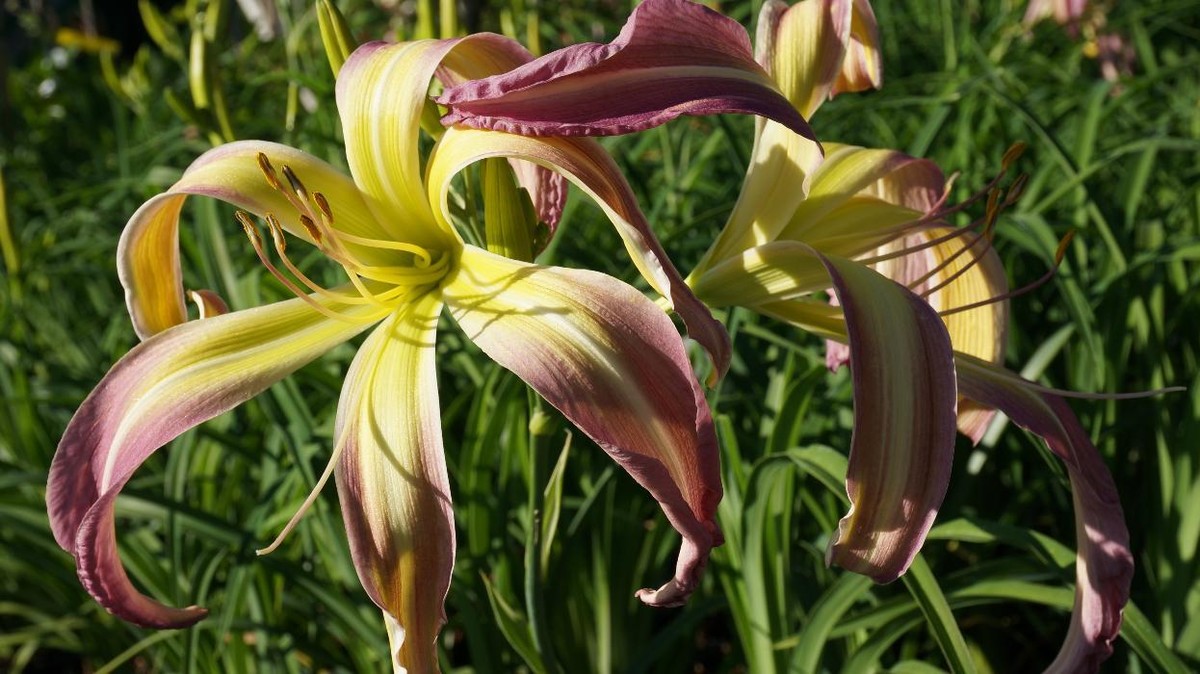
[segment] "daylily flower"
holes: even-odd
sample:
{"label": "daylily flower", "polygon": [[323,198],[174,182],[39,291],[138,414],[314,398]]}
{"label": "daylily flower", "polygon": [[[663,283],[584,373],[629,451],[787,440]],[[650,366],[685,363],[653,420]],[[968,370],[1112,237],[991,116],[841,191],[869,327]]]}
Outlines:
{"label": "daylily flower", "polygon": [[[447,86],[514,68],[533,58],[513,41],[491,34],[454,40],[363,45],[338,73],[337,96],[351,177],[303,151],[270,142],[235,142],[199,156],[172,189],[149,200],[132,216],[121,238],[117,261],[135,331],[144,341],[114,365],[69,423],[52,465],[46,497],[56,541],[75,557],[82,585],[110,612],[130,622],[153,627],[185,627],[205,617],[205,609],[167,607],[134,588],[118,557],[114,524],[115,499],[138,466],[159,448],[188,429],[243,402],[329,349],[371,328],[348,372],[337,411],[331,462],[284,535],[335,473],[354,560],[363,587],[385,614],[395,667],[417,672],[437,670],[436,643],[455,554],[455,531],[439,419],[434,343],[443,306],[475,345],[529,384],[607,452],[653,495],[683,539],[674,576],[661,587],[637,593],[646,605],[680,605],[696,586],[711,548],[722,540],[713,515],[721,494],[711,416],[673,323],[654,302],[627,284],[600,273],[530,264],[465,243],[450,221],[451,180],[466,166],[482,159],[509,158],[545,221],[561,211],[562,184],[546,168],[574,182],[604,208],[649,283],[673,306],[722,371],[728,361],[728,338],[664,255],[613,160],[592,139],[537,139],[467,128],[446,128],[423,164],[418,148],[422,113],[434,76]],[[297,297],[274,304],[231,312],[208,291],[194,293],[203,320],[186,321],[177,232],[181,210],[188,195],[214,197],[235,205],[253,248],[268,270]],[[349,282],[330,290],[309,279],[289,258],[290,238],[315,246],[343,269]],[[756,89],[768,102],[730,109],[771,113],[797,127],[804,122],[771,85]],[[266,237],[249,214],[266,219]]]}
{"label": "daylily flower", "polygon": [[[949,189],[937,165],[896,152],[816,143],[766,119],[757,126],[750,168],[727,225],[687,279],[698,296],[712,307],[745,306],[847,346],[829,350],[830,366],[851,362],[856,423],[851,445],[847,489],[852,505],[831,541],[827,560],[885,583],[903,574],[921,547],[944,497],[950,475],[956,427],[977,442],[996,408],[1043,438],[1067,466],[1075,496],[1078,539],[1076,604],[1067,638],[1050,672],[1094,671],[1111,652],[1129,590],[1133,568],[1123,516],[1112,478],[1084,431],[1058,393],[1023,380],[1002,368],[1009,289],[989,239],[997,211],[1017,198],[1024,184],[1019,180],[1003,195],[993,182],[985,192],[954,208],[944,205]],[[878,86],[881,81],[874,17],[866,0],[805,0],[792,7],[770,0],[763,5],[757,31],[757,60],[806,119],[832,94]],[[533,66],[521,81],[512,72],[453,90],[443,100],[452,106],[451,119],[538,134],[555,132],[555,119],[526,120],[515,106],[504,106],[507,91],[552,90],[559,65],[550,55],[541,61],[547,84],[538,83]],[[953,228],[945,220],[986,193],[990,196],[985,218],[969,227]],[[602,64],[593,78],[586,68],[571,70],[573,91],[595,86],[602,93],[610,75]],[[561,133],[576,133],[573,117],[566,116]],[[831,284],[835,306],[819,297]],[[588,133],[608,133],[620,126],[603,126]]]}
{"label": "daylily flower", "polygon": [[[812,149],[773,141],[767,121],[756,136],[755,155],[775,160],[752,164],[728,225],[688,279],[698,296],[711,306],[745,306],[849,346],[829,349],[830,366],[850,362],[854,388],[855,422],[847,484],[852,506],[830,543],[828,560],[884,582],[902,574],[920,547],[945,494],[952,462],[954,426],[977,443],[997,408],[1042,438],[1066,464],[1075,496],[1078,542],[1076,603],[1065,644],[1048,672],[1094,671],[1111,654],[1134,569],[1123,515],[1113,480],[1083,428],[1057,393],[1023,380],[1002,368],[1009,292],[1002,267],[989,242],[997,211],[1017,198],[1024,184],[1019,179],[1004,196],[991,183],[986,216],[971,227],[951,228],[944,219],[966,206],[946,207],[948,187],[937,165],[895,152],[826,144],[823,158]],[[764,64],[772,73],[789,73],[779,60],[782,44],[798,50],[812,49],[769,2],[760,17],[759,34],[773,35],[775,47]],[[810,85],[804,77],[776,77],[782,91],[810,117],[829,79],[830,65]],[[840,308],[813,298],[831,279]]]}

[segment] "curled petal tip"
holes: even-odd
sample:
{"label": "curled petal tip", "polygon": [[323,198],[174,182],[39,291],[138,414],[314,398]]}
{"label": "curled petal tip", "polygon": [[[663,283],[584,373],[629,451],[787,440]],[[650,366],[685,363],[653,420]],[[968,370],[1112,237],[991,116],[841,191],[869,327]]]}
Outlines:
{"label": "curled petal tip", "polygon": [[774,119],[799,134],[816,139],[804,118],[793,108],[753,57],[746,32],[739,24],[699,4],[678,0],[649,0],[636,8],[618,37],[608,44],[584,43],[562,49],[503,74],[452,86],[437,101],[450,109],[441,123],[537,136],[617,135],[648,129],[684,115],[747,113]]}
{"label": "curled petal tip", "polygon": [[634,596],[648,606],[666,608],[683,606],[695,588],[686,586],[675,579],[672,579],[658,589],[644,588],[637,591]]}

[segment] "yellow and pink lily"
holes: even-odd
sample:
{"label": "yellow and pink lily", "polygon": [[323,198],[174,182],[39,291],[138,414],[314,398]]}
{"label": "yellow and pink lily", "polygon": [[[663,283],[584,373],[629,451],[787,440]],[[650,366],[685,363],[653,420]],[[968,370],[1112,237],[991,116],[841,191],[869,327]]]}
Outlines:
{"label": "yellow and pink lily", "polygon": [[[630,285],[599,273],[532,264],[465,243],[452,221],[450,201],[454,176],[477,160],[510,161],[544,221],[552,224],[561,208],[562,176],[581,187],[609,216],[646,280],[683,319],[691,336],[706,348],[720,372],[729,361],[728,338],[662,251],[615,164],[595,141],[584,138],[531,138],[472,128],[446,128],[424,159],[419,150],[421,122],[432,80],[450,86],[519,67],[533,58],[519,44],[492,34],[454,40],[366,44],[352,54],[337,76],[337,97],[350,175],[298,149],[262,141],[227,143],[200,156],[173,187],[143,204],[126,225],[118,251],[118,267],[140,343],[111,368],[69,423],[50,470],[47,500],[55,540],[75,558],[83,586],[111,613],[141,626],[185,627],[205,617],[205,609],[168,607],[134,588],[118,557],[113,506],[122,488],[148,456],[188,429],[236,406],[335,346],[369,330],[344,380],[329,467],[284,533],[292,527],[331,475],[335,475],[354,562],[364,588],[385,615],[397,670],[437,671],[436,643],[455,556],[455,531],[439,414],[434,341],[443,307],[483,352],[522,378],[624,467],[658,501],[683,540],[674,575],[665,585],[637,593],[646,605],[677,606],[695,589],[711,548],[722,543],[714,514],[722,493],[711,417],[676,328],[658,305]],[[213,197],[234,205],[258,258],[296,298],[230,313],[212,292],[194,292],[202,320],[187,321],[178,239],[181,210],[189,196]],[[747,44],[694,55],[688,91],[645,91],[621,111],[634,128],[683,114],[723,111],[766,114],[803,133],[808,127],[753,59]],[[292,261],[287,248],[297,240],[318,249],[343,269],[347,282],[332,289],[316,283]],[[675,63],[654,62],[641,33],[630,37],[644,75],[674,76]],[[699,31],[717,16],[705,10],[670,19],[675,27],[695,19]],[[510,223],[506,235],[530,237],[532,223],[523,231]],[[518,192],[499,183],[500,199],[515,199]]]}
{"label": "yellow and pink lily", "polygon": [[[1003,369],[1008,290],[1004,272],[989,240],[997,210],[1019,197],[1020,180],[1005,195],[991,184],[986,216],[971,227],[954,228],[945,220],[969,204],[946,207],[947,183],[937,165],[896,152],[817,143],[767,118],[758,122],[750,167],[727,225],[687,279],[695,294],[712,307],[743,306],[801,327],[831,341],[829,365],[851,364],[856,418],[846,482],[851,506],[831,540],[827,560],[885,583],[903,574],[921,547],[945,496],[951,471],[956,428],[977,442],[997,408],[1042,438],[1067,467],[1075,498],[1078,550],[1076,600],[1067,639],[1048,672],[1095,671],[1111,653],[1134,570],[1123,515],[1113,480],[1087,435],[1058,392],[1027,382]],[[879,86],[882,79],[874,15],[867,0],[804,0],[793,6],[770,0],[760,10],[755,56],[799,112],[810,119],[823,101],[839,93]],[[540,134],[557,133],[551,119],[522,120],[520,102],[554,94],[609,96],[616,74],[600,60],[594,80],[575,62],[568,85],[558,81],[554,74],[567,67],[553,53],[523,70],[452,88],[441,100],[451,105],[450,119]],[[560,132],[577,133],[576,119],[567,117]],[[579,48],[584,55],[602,51],[594,45]],[[834,303],[822,299],[832,285]]]}

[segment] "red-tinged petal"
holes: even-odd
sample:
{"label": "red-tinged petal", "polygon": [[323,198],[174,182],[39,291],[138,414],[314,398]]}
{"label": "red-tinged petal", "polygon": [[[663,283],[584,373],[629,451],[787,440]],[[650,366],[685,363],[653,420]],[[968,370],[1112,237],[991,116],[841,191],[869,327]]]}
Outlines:
{"label": "red-tinged petal", "polygon": [[450,311],[471,340],[504,367],[512,370],[607,452],[659,501],[668,520],[684,537],[674,577],[658,590],[641,590],[638,595],[647,605],[679,606],[697,586],[711,548],[722,541],[714,516],[722,493],[715,436],[710,413],[673,323],[654,304],[634,288],[600,273],[519,263],[466,245],[458,273],[445,286],[445,300]]}
{"label": "red-tinged petal", "polygon": [[851,354],[855,421],[847,478],[851,509],[841,521],[827,551],[827,561],[882,582],[891,582],[906,570],[924,542],[948,487],[953,458],[957,396],[954,363],[948,335],[938,315],[921,299],[868,268],[847,260],[823,257],[842,306]]}
{"label": "red-tinged petal", "polygon": [[668,300],[684,322],[690,337],[706,349],[715,367],[710,384],[727,371],[730,357],[729,338],[722,325],[713,318],[709,309],[696,298],[662,248],[641,211],[630,187],[616,164],[600,144],[591,139],[560,137],[532,138],[502,133],[462,128],[452,128],[447,130],[431,155],[428,168],[429,202],[435,205],[435,213],[445,227],[450,227],[449,195],[452,178],[471,163],[490,157],[508,157],[533,162],[561,173],[596,201],[616,227],[640,273],[658,293]]}
{"label": "red-tinged petal", "polygon": [[552,235],[555,231],[565,208],[567,196],[567,180],[564,176],[533,162],[518,160],[509,160],[519,185],[528,192],[540,221],[548,226]]}
{"label": "red-tinged petal", "polygon": [[841,70],[831,90],[831,97],[841,93],[877,89],[883,85],[882,60],[879,45],[878,25],[869,0],[853,0],[849,39]]}
{"label": "red-tinged petal", "polygon": [[261,217],[271,213],[295,236],[308,240],[310,236],[298,220],[300,214],[280,190],[271,186],[259,164],[259,155],[265,155],[278,173],[288,165],[302,181],[310,193],[321,192],[334,209],[337,229],[356,235],[378,239],[386,233],[375,220],[354,183],[338,170],[311,155],[284,145],[262,141],[239,141],[214,148],[197,158],[174,186],[144,203],[130,219],[122,233],[117,252],[118,274],[126,293],[126,301],[136,333],[142,340],[187,320],[179,257],[178,228],[182,207],[189,194],[216,198]]}
{"label": "red-tinged petal", "polygon": [[437,101],[451,108],[443,123],[532,135],[615,135],[652,128],[685,114],[750,113],[777,120],[799,134],[813,138],[811,129],[754,60],[745,30],[737,23],[701,5],[685,0],[648,0],[637,7],[616,39],[608,44],[586,43],[567,47],[508,72],[448,89]]}
{"label": "red-tinged petal", "polygon": [[[442,61],[436,75],[443,86],[448,89],[468,82],[507,72],[531,61],[534,57],[523,46],[509,38],[496,35],[484,34],[472,40],[460,42]],[[553,234],[561,217],[567,197],[567,182],[565,178],[551,170],[531,162],[512,159],[508,161],[513,169],[519,185],[529,192],[540,221],[546,224]]]}
{"label": "red-tinged petal", "polygon": [[335,434],[342,446],[336,473],[338,489],[356,571],[370,598],[386,612],[395,671],[437,672],[436,636],[445,621],[444,600],[450,584],[455,555],[455,530],[441,432],[434,345],[441,303],[436,294],[428,294],[401,309],[369,336],[352,364],[343,388]]}
{"label": "red-tinged petal", "polygon": [[1109,657],[1120,630],[1123,607],[1128,601],[1134,564],[1129,547],[1129,536],[1115,483],[1106,465],[1068,405],[1055,395],[1037,390],[1033,385],[1006,371],[970,357],[958,356],[957,361],[961,392],[966,397],[1002,411],[1020,426],[1041,437],[1066,466],[1073,491],[1078,549],[1077,553],[1075,602],[1068,633],[1059,654],[1046,671],[1066,673],[1098,671],[1101,663]]}
{"label": "red-tinged petal", "polygon": [[97,601],[116,616],[140,625],[154,627],[185,627],[204,617],[205,611],[197,607],[173,609],[145,596],[133,587],[117,555],[113,506],[119,492],[135,471],[152,453],[183,432],[243,402],[316,357],[362,330],[372,318],[363,307],[340,307],[349,320],[332,320],[298,299],[180,325],[144,341],[119,361],[86,399],[68,425],[51,466],[46,496],[51,524],[57,543],[75,557],[80,580]]}
{"label": "red-tinged petal", "polygon": [[226,302],[216,293],[210,290],[204,289],[188,291],[187,295],[197,307],[199,319],[211,318],[215,316],[227,314],[230,310]]}

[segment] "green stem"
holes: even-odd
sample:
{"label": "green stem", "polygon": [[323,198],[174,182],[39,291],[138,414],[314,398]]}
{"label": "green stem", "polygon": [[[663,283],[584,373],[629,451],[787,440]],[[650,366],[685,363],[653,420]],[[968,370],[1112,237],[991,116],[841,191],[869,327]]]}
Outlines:
{"label": "green stem", "polygon": [[552,425],[543,400],[534,390],[528,388],[529,430],[529,473],[527,497],[529,520],[525,543],[524,568],[524,587],[526,610],[534,645],[541,657],[547,673],[556,674],[561,671],[553,652],[553,648],[546,626],[543,587],[545,575],[540,563],[542,502],[542,497],[548,473],[549,441],[551,435]]}

